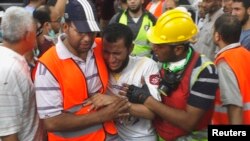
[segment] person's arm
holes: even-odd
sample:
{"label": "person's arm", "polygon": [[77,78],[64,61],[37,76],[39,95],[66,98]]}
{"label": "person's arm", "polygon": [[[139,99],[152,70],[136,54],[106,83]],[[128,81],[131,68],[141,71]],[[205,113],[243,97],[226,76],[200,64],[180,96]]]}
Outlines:
{"label": "person's arm", "polygon": [[197,124],[200,120],[203,115],[204,115],[205,111],[205,110],[200,109],[189,105],[187,106],[186,110],[179,110],[165,105],[157,101],[152,97],[151,96],[145,101],[144,105],[153,111],[154,111],[154,113],[161,117],[163,119],[183,129],[187,131],[192,131],[193,129]]}
{"label": "person's arm", "polygon": [[131,105],[129,109],[129,113],[134,116],[137,117],[148,119],[152,120],[152,118],[153,120],[155,116],[153,112],[148,109],[145,105],[139,104],[135,104],[131,103]]}
{"label": "person's arm", "polygon": [[2,138],[2,141],[19,141],[17,134],[17,133],[14,134],[6,136],[0,137],[1,140]]}
{"label": "person's arm", "polygon": [[235,105],[227,105],[226,108],[227,106],[227,111],[229,119],[229,123],[235,125],[244,123],[243,122],[243,111],[242,107],[239,107]]}
{"label": "person's arm", "polygon": [[230,67],[224,60],[220,60],[217,67],[218,69],[219,80],[220,92],[220,96],[223,106],[225,106],[227,109],[227,113],[229,121],[229,124],[242,124],[243,118],[243,111],[242,106],[243,108],[242,98],[238,84],[237,78],[236,78],[235,74]]}
{"label": "person's arm", "polygon": [[[129,100],[137,101],[135,102],[138,103],[142,103],[152,111],[163,119],[174,125],[187,131],[192,131],[197,125],[206,112],[207,111],[211,109],[212,105],[214,102],[215,93],[218,85],[218,77],[216,73],[215,69],[216,68],[212,65],[207,67],[209,67],[209,69],[205,69],[201,72],[199,77],[197,81],[196,81],[191,89],[187,102],[187,105],[185,109],[177,109],[166,105],[156,100],[146,92],[139,89],[134,86],[129,86],[128,95]],[[198,92],[201,95],[197,95]],[[141,94],[143,93],[144,95]]]}
{"label": "person's arm", "polygon": [[[161,101],[161,99],[160,95],[158,91],[159,73],[159,71],[158,66],[156,62],[150,59],[146,58],[145,57],[142,61],[144,62],[139,64],[144,64],[140,67],[143,67],[144,73],[142,74],[141,83],[142,85],[146,84],[147,86],[148,87],[143,86],[145,87],[143,88],[148,88],[149,92],[150,95],[158,101]],[[152,120],[155,116],[154,112],[153,112],[145,106],[146,105],[140,104],[132,103],[130,108],[129,111],[130,114],[136,117],[138,117]],[[124,84],[124,87],[127,87],[122,90],[126,92],[123,94],[124,95],[125,95],[128,88],[128,87],[129,86]]]}
{"label": "person's arm", "polygon": [[56,116],[48,118],[43,120],[46,130],[53,132],[56,131],[72,131],[86,128],[92,126],[96,124],[102,123],[105,121],[111,120],[117,117],[119,113],[127,109],[128,108],[127,101],[126,99],[119,98],[113,103],[105,107],[104,107],[99,110],[95,112],[92,112],[88,114],[82,115],[76,115],[69,113],[62,113]]}
{"label": "person's arm", "polygon": [[[28,92],[30,87],[24,87],[28,85],[29,81],[27,81],[27,75],[23,75],[23,73],[20,74],[25,67],[24,68],[23,64],[17,63],[13,63],[15,64],[10,67],[12,68],[7,68],[0,70],[3,75],[0,79],[1,82],[6,82],[1,84],[0,93],[0,109],[1,113],[0,124],[0,140],[5,141],[19,141],[18,137],[18,133],[23,131],[21,131],[23,125],[22,120],[21,111],[23,111],[23,107],[25,107],[21,101],[27,100],[23,97],[27,97],[31,96],[26,92]],[[3,72],[8,72],[8,76],[7,74]]]}
{"label": "person's arm", "polygon": [[56,12],[57,10],[60,15],[61,16],[65,15],[64,14],[66,4],[68,0],[57,0],[57,1],[54,8],[55,8]]}
{"label": "person's arm", "polygon": [[112,104],[106,106],[95,112],[89,112],[88,114],[80,115],[76,115],[72,113],[66,112],[63,111],[62,100],[62,96],[60,88],[58,83],[48,70],[43,65],[39,63],[37,67],[36,75],[35,79],[36,93],[37,107],[40,118],[43,120],[45,127],[48,131],[72,131],[89,127],[93,125],[101,123],[107,120],[110,120],[114,118],[121,112],[128,109],[127,99],[120,98],[115,100]]}

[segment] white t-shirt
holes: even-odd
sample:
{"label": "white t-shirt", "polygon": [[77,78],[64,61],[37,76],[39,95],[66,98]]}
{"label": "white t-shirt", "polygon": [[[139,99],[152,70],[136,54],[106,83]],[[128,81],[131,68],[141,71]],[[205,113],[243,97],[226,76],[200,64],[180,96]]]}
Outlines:
{"label": "white t-shirt", "polygon": [[[158,87],[159,77],[159,69],[157,63],[150,59],[146,57],[134,57],[130,56],[128,66],[119,74],[120,78],[115,78],[111,73],[110,76],[108,90],[109,93],[110,91],[115,94],[118,94],[123,83],[132,84],[136,86],[141,87],[143,83],[146,83],[150,91],[150,92],[154,98],[160,101],[161,99],[159,93],[157,89]],[[136,141],[140,140],[147,141],[152,141],[156,140],[156,136],[155,131],[150,120],[144,119],[143,118],[131,117],[129,121],[124,121],[122,122],[118,120],[117,119],[116,123],[118,130],[119,135],[122,140],[131,141]]]}
{"label": "white t-shirt", "polygon": [[30,77],[30,74],[28,66],[23,56],[22,56],[10,49],[2,46],[0,46],[0,89],[0,140],[1,136],[5,136],[17,133],[19,141],[38,141],[42,140],[42,132],[40,132],[39,119],[36,111],[35,98],[35,93],[34,86]]}

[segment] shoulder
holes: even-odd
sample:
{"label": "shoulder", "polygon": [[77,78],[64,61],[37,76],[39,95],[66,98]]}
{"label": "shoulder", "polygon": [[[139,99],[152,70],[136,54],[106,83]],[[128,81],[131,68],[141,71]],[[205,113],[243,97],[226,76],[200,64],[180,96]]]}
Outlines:
{"label": "shoulder", "polygon": [[200,55],[193,69],[191,77],[191,86],[194,82],[195,81],[199,81],[205,79],[203,80],[213,79],[213,81],[218,81],[218,77],[217,70],[215,64],[206,57],[204,55]]}
{"label": "shoulder", "polygon": [[139,68],[144,70],[147,71],[155,71],[159,70],[158,64],[153,60],[151,58],[145,57],[134,57],[136,63],[134,63],[135,66],[139,66]]}
{"label": "shoulder", "polygon": [[121,16],[124,12],[125,11],[120,11],[114,15],[111,19],[109,23],[109,24],[114,23],[118,23]]}
{"label": "shoulder", "polygon": [[155,16],[151,13],[149,11],[145,10],[145,14],[149,16],[148,17],[153,23],[154,25],[156,21],[157,20]]}

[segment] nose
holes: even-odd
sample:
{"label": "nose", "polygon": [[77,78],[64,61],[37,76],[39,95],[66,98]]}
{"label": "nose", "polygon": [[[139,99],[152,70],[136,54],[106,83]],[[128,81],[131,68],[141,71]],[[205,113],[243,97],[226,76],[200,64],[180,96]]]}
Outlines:
{"label": "nose", "polygon": [[109,63],[111,63],[115,61],[115,56],[113,54],[109,54],[108,57],[108,59],[107,59]]}
{"label": "nose", "polygon": [[88,32],[90,33],[81,33],[82,39],[85,41],[91,41],[94,35],[95,34]]}

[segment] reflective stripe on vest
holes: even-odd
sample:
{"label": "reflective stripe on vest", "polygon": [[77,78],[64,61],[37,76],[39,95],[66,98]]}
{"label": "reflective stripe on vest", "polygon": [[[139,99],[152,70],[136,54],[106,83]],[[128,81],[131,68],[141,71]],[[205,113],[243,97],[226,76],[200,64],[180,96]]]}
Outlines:
{"label": "reflective stripe on vest", "polygon": [[[55,134],[61,137],[66,138],[78,137],[84,135],[94,132],[103,128],[102,124],[97,124],[95,125],[94,125],[84,129],[70,132],[69,131],[67,132],[52,132]],[[74,114],[82,109],[83,107],[83,104],[79,104],[79,105],[73,107],[65,111],[72,113],[73,114],[74,112]],[[90,106],[85,106],[87,107],[84,107],[86,109],[90,108]]]}
{"label": "reflective stripe on vest", "polygon": [[[159,3],[156,8],[154,12],[152,13],[157,19],[163,12],[163,7],[164,1],[160,0],[162,1],[159,1]],[[146,10],[150,11],[151,5],[152,7],[153,2],[149,2],[147,6],[146,5]]]}
{"label": "reflective stripe on vest", "polygon": [[56,135],[64,138],[70,138],[77,137],[89,134],[90,133],[94,132],[103,128],[102,124],[96,124],[98,125],[94,125],[87,128],[81,130],[73,131],[69,132],[71,131],[63,132],[52,132]]}
{"label": "reflective stripe on vest", "polygon": [[[58,82],[60,86],[63,98],[63,105],[64,111],[70,111],[76,115],[82,115],[90,113],[88,110],[90,106],[83,107],[82,105],[85,100],[88,99],[87,84],[86,79],[80,68],[77,65],[72,59],[67,59],[61,60],[58,56],[55,47],[51,47],[39,60],[42,64],[44,64]],[[49,132],[48,135],[49,141],[56,141],[87,140],[91,140],[96,139],[101,141],[105,140],[105,131],[111,134],[116,134],[117,132],[114,123],[110,122],[106,122],[103,124],[98,124],[81,130],[69,132]],[[105,93],[108,82],[108,73],[103,59],[102,52],[102,46],[101,39],[96,39],[95,42],[98,45],[94,49],[94,56],[96,60],[95,62],[97,67],[100,79],[102,83],[102,87],[99,93]],[[67,69],[60,69],[62,68],[69,68]]]}
{"label": "reflective stripe on vest", "polygon": [[[153,23],[149,18],[147,14],[144,14],[143,17],[142,23],[140,27],[139,31],[133,43],[134,43],[134,48],[132,52],[132,55],[137,56],[150,56],[151,50],[151,46],[148,40],[147,39],[147,35],[146,37],[147,31],[148,29],[153,26]],[[126,25],[128,24],[128,18],[125,11],[121,16],[119,20],[119,23]]]}
{"label": "reflective stripe on vest", "polygon": [[[225,51],[218,55],[215,61],[217,65],[220,60],[224,60],[232,70],[236,77],[238,86],[240,90],[240,94],[242,98],[243,110],[242,119],[243,117],[242,124],[250,124],[250,88],[249,90],[250,82],[250,74],[249,76],[250,66],[245,62],[250,62],[250,52],[240,45],[239,47],[232,48]],[[222,106],[223,102],[222,104],[220,93],[218,92],[216,96],[215,103],[215,111],[213,115],[213,118],[212,123],[215,124],[229,124],[229,120],[227,111],[226,106]]]}
{"label": "reflective stripe on vest", "polygon": [[[203,56],[194,51],[194,55],[193,55],[184,72],[183,77],[177,89],[171,93],[171,97],[166,96],[162,97],[162,101],[164,104],[174,108],[182,110],[186,108],[187,104],[187,98],[189,97],[190,93],[190,89],[193,84],[190,84],[196,81],[198,77],[203,69],[211,67],[207,64],[213,64],[212,62],[207,59]],[[189,133],[182,129],[160,118],[159,118],[154,121],[154,124],[159,135],[162,138],[166,140],[174,140],[178,137],[188,135]],[[195,131],[199,131],[205,129],[210,122],[212,114],[212,108],[208,110],[207,110],[203,117],[200,121],[195,128]],[[201,65],[195,68],[194,68],[197,63],[199,59],[200,57],[201,59]]]}
{"label": "reflective stripe on vest", "polygon": [[[191,77],[190,88],[191,88],[196,80],[197,80],[200,73],[201,72],[207,67],[209,67],[209,65],[214,64],[214,63],[210,61],[207,57],[204,56],[206,55],[200,55],[201,57],[201,61],[205,63],[202,63],[202,65],[194,69],[193,68],[192,76],[193,76],[195,77]],[[218,80],[215,82],[218,83]]]}

